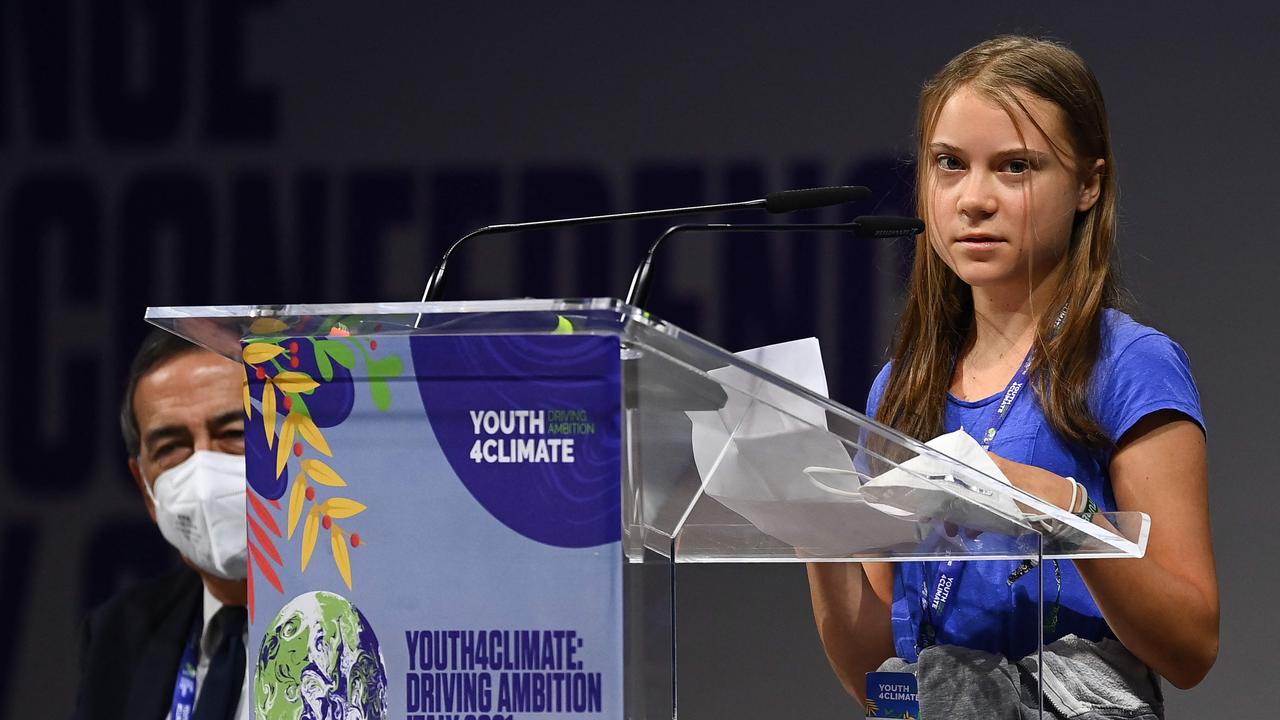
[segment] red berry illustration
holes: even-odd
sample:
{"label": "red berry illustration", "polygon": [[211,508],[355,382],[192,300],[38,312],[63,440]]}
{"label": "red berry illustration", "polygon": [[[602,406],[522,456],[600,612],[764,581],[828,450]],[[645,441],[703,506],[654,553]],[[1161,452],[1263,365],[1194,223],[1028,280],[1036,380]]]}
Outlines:
{"label": "red berry illustration", "polygon": [[258,380],[264,380],[266,377],[266,373],[265,368],[261,367],[256,367],[256,376]]}
{"label": "red berry illustration", "polygon": [[360,543],[360,537],[358,533],[353,533],[350,538],[351,542],[352,548],[359,547]]}
{"label": "red berry illustration", "polygon": [[314,501],[315,495],[315,489],[312,487],[307,487],[305,490],[305,496],[308,501]]}
{"label": "red berry illustration", "polygon": [[290,353],[295,354],[298,352],[299,348],[297,341],[291,341],[289,347]]}
{"label": "red berry illustration", "polygon": [[301,457],[303,450],[303,445],[299,442],[294,443],[293,451],[296,457]]}
{"label": "red berry illustration", "polygon": [[327,530],[331,528],[332,524],[332,520],[330,516],[324,515],[321,522],[323,528]]}
{"label": "red berry illustration", "polygon": [[299,367],[300,363],[300,359],[296,356],[292,356],[290,360],[290,366],[295,369]]}
{"label": "red berry illustration", "polygon": [[370,346],[371,350],[377,350],[378,344],[377,340],[371,340],[370,342]]}
{"label": "red berry illustration", "polygon": [[283,400],[283,405],[286,410],[292,410],[292,401],[290,396],[286,395]]}

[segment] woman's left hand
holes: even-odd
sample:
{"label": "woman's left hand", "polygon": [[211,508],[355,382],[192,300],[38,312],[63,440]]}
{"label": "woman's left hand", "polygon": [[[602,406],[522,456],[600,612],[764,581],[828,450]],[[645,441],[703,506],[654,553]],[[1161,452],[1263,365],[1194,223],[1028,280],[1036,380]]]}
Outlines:
{"label": "woman's left hand", "polygon": [[[994,453],[987,453],[1004,475],[1014,486],[1058,507],[1072,512],[1070,505],[1073,498],[1073,484],[1070,480],[1042,468],[1006,459]],[[1024,511],[1036,511],[1019,503],[1019,507]]]}

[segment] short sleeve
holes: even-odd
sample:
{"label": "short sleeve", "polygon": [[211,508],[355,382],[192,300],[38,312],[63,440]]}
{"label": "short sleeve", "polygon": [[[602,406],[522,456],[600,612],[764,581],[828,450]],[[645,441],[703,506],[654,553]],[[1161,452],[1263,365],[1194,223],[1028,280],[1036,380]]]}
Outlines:
{"label": "short sleeve", "polygon": [[[857,449],[853,459],[855,469],[865,475],[870,476],[878,474],[886,469],[882,460],[873,460],[873,455],[868,453],[869,434],[867,429],[864,427],[859,430]],[[865,414],[870,418],[874,419],[888,382],[891,364],[887,363],[879,372],[873,382],[868,394]]]}
{"label": "short sleeve", "polygon": [[891,363],[886,363],[881,369],[874,380],[868,395],[865,414],[869,417],[874,418],[877,412],[890,376],[891,368]]}
{"label": "short sleeve", "polygon": [[1191,372],[1189,359],[1181,347],[1167,336],[1157,331],[1148,330],[1104,354],[1103,362],[1098,369],[1093,400],[1095,417],[1110,440],[1115,444],[1145,416],[1158,411],[1173,410],[1188,416],[1204,430],[1205,425],[1198,392]]}

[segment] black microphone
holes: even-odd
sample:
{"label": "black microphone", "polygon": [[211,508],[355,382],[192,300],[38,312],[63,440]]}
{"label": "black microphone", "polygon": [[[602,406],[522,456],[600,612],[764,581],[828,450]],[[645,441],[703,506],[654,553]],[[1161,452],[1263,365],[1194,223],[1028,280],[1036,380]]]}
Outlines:
{"label": "black microphone", "polygon": [[771,213],[782,213],[800,210],[821,208],[864,199],[870,194],[870,190],[863,186],[834,186],[828,187],[782,191],[771,193],[764,199],[764,208]]}
{"label": "black microphone", "polygon": [[666,238],[682,232],[772,232],[795,231],[835,231],[851,233],[856,237],[864,239],[877,238],[910,237],[918,235],[924,231],[925,225],[921,219],[913,217],[881,216],[861,216],[848,223],[826,224],[685,224],[672,226],[656,239],[635,272],[625,302],[640,309],[647,301],[651,280],[651,266],[655,252]]}
{"label": "black microphone", "polygon": [[636,220],[761,207],[770,213],[779,213],[820,208],[864,199],[870,195],[870,190],[862,186],[836,186],[775,192],[762,199],[706,205],[560,219],[492,225],[480,228],[455,241],[445,252],[429,278],[422,297],[423,302],[438,300],[443,293],[445,272],[451,254],[462,244],[473,237],[531,229],[565,227],[628,220]]}

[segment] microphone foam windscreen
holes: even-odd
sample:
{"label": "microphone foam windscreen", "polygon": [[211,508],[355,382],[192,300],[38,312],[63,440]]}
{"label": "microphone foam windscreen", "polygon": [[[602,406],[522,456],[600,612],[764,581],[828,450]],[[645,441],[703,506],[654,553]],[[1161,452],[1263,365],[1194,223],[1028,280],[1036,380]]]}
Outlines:
{"label": "microphone foam windscreen", "polygon": [[861,216],[854,219],[853,223],[857,228],[856,234],[861,237],[874,238],[905,237],[918,235],[924,231],[925,225],[921,219],[913,217],[883,216]]}
{"label": "microphone foam windscreen", "polygon": [[863,186],[835,186],[818,188],[782,191],[769,194],[766,198],[765,209],[773,214],[799,210],[820,208],[864,199],[870,195],[870,190]]}

